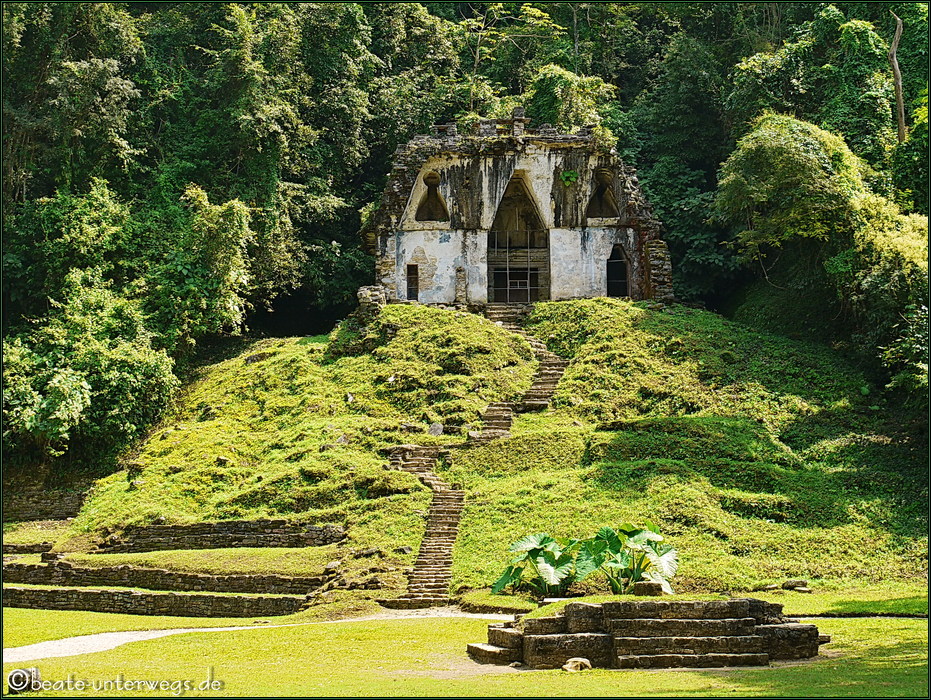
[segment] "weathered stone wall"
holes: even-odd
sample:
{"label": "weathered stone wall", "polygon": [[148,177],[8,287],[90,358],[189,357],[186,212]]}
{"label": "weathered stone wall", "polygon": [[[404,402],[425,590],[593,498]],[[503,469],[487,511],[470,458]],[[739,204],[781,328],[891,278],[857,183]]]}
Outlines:
{"label": "weathered stone wall", "polygon": [[12,491],[4,494],[2,503],[3,521],[52,520],[62,520],[76,516],[82,506],[86,493],[81,491],[66,491],[31,489]]}
{"label": "weathered stone wall", "polygon": [[293,577],[277,575],[214,575],[176,572],[160,569],[138,568],[123,565],[114,567],[79,567],[63,561],[41,564],[3,563],[3,583],[14,583],[65,586],[101,586],[134,587],[158,590],[226,592],[303,595],[325,582],[323,577]]}
{"label": "weathered stone wall", "polygon": [[[622,245],[629,263],[630,297],[651,298],[653,289],[664,291],[660,268],[644,249],[644,244],[659,238],[660,227],[640,189],[635,171],[621,162],[616,154],[601,152],[588,131],[566,136],[545,129],[524,131],[524,121],[505,120],[478,136],[462,136],[450,129],[435,130],[434,137],[417,137],[396,151],[394,167],[382,198],[381,206],[363,235],[376,258],[376,277],[390,300],[406,300],[406,266],[418,264],[420,281],[418,298],[420,302],[483,304],[488,302],[487,237],[510,179],[519,177],[550,236],[549,257],[552,281],[549,299],[601,296],[606,293],[606,262],[615,242]],[[450,214],[447,221],[416,221],[416,214],[429,189],[424,177],[436,172],[436,190]],[[598,188],[608,187],[617,216],[587,218],[587,206]],[[610,185],[598,182],[598,171],[611,172]],[[652,280],[647,277],[650,269],[656,270]],[[466,292],[462,299],[463,276]],[[460,292],[457,297],[457,270]]]}
{"label": "weathered stone wall", "polygon": [[664,241],[656,239],[646,243],[644,247],[646,260],[648,269],[645,287],[647,297],[665,303],[671,303],[675,301],[672,283],[672,264],[667,245]]}
{"label": "weathered stone wall", "polygon": [[621,668],[654,668],[659,667],[765,665],[771,660],[810,658],[817,655],[821,640],[816,626],[786,621],[782,616],[782,606],[754,599],[732,599],[724,601],[614,601],[601,604],[569,603],[558,616],[524,619],[521,624],[501,623],[488,626],[488,644],[469,644],[469,653],[478,660],[496,663],[520,661],[534,668],[557,668],[573,657],[587,658],[596,667]]}
{"label": "weathered stone wall", "polygon": [[120,536],[114,535],[99,545],[97,551],[110,553],[135,552],[175,549],[196,549],[250,547],[296,547],[319,546],[336,543],[344,539],[346,534],[342,528],[334,525],[318,526],[279,520],[262,519],[245,521],[223,521],[183,525],[127,526]]}
{"label": "weathered stone wall", "polygon": [[203,617],[243,617],[287,615],[299,611],[306,601],[304,596],[248,596],[99,590],[74,588],[42,589],[11,587],[4,587],[2,602],[4,607],[68,610],[82,610],[114,613]]}
{"label": "weathered stone wall", "polygon": [[23,544],[5,543],[1,546],[3,554],[26,554],[47,552],[52,549],[54,543],[48,542],[43,543]]}

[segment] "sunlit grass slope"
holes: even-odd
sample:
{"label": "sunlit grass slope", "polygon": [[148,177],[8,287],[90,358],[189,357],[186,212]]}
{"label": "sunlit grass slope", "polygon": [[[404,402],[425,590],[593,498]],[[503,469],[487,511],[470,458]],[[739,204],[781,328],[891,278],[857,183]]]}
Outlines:
{"label": "sunlit grass slope", "polygon": [[250,345],[243,353],[204,369],[202,378],[190,387],[173,416],[155,429],[128,462],[128,468],[99,481],[73,526],[73,532],[94,532],[156,521],[183,522],[234,518],[287,517],[348,524],[351,538],[367,544],[417,545],[423,532],[422,511],[428,507],[431,493],[412,475],[386,469],[382,448],[407,442],[447,442],[462,439],[458,434],[433,437],[424,432],[431,422],[459,423],[475,419],[488,402],[515,399],[527,388],[533,371],[532,354],[525,340],[476,315],[443,311],[420,306],[387,307],[364,336],[352,338],[361,349],[350,350],[345,328],[334,333],[334,343],[343,349],[335,353],[327,337],[263,340]]}
{"label": "sunlit grass slope", "polygon": [[755,332],[710,313],[674,306],[658,313],[620,300],[598,299],[538,304],[528,327],[555,351],[572,360],[556,394],[554,411],[518,420],[511,439],[477,449],[455,461],[447,476],[463,483],[471,492],[454,558],[455,586],[476,587],[491,583],[507,562],[506,547],[521,535],[544,530],[556,536],[588,537],[602,525],[653,518],[683,554],[677,587],[684,590],[739,590],[793,576],[835,581],[922,580],[926,579],[928,498],[924,431],[877,397],[877,389],[832,350]]}
{"label": "sunlit grass slope", "polygon": [[[928,499],[924,431],[909,416],[884,403],[876,386],[830,349],[757,332],[707,312],[675,306],[660,310],[620,300],[599,299],[538,304],[527,327],[570,362],[549,412],[518,416],[509,439],[455,452],[452,463],[439,466],[449,480],[467,488],[467,501],[454,556],[454,590],[487,587],[507,564],[507,545],[525,534],[545,530],[556,536],[588,536],[604,525],[653,518],[680,550],[682,562],[675,586],[682,591],[740,590],[792,576],[817,580],[820,587],[869,585],[879,581],[922,583],[926,579]],[[180,403],[175,417],[159,426],[140,447],[131,467],[100,481],[71,530],[90,533],[163,517],[170,522],[282,516],[346,524],[352,546],[418,547],[431,494],[410,475],[388,470],[381,450],[393,444],[462,441],[455,428],[436,438],[422,432],[430,422],[469,423],[490,401],[514,400],[528,387],[534,364],[527,342],[478,316],[411,305],[392,305],[365,330],[347,322],[328,338],[266,340],[207,368]],[[208,570],[269,570],[274,563],[227,557],[204,566]],[[171,565],[184,571],[197,567],[196,558]]]}

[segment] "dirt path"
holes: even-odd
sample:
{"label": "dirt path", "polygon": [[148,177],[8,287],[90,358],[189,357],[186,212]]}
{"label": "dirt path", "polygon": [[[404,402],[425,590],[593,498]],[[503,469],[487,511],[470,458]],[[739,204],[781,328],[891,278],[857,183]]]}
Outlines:
{"label": "dirt path", "polygon": [[19,647],[3,649],[3,663],[20,663],[48,658],[73,656],[110,650],[129,643],[194,632],[220,632],[251,629],[263,629],[320,624],[335,624],[365,621],[435,617],[471,618],[493,620],[512,620],[514,615],[464,613],[453,607],[444,607],[404,611],[387,611],[368,616],[328,621],[318,621],[277,625],[254,625],[223,627],[185,628],[98,633],[36,643]]}

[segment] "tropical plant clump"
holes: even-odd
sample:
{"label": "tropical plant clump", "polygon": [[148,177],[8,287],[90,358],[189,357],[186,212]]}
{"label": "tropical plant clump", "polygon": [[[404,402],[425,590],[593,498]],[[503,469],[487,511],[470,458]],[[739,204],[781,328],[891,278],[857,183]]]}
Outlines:
{"label": "tropical plant clump", "polygon": [[642,529],[627,522],[616,528],[602,527],[595,536],[585,539],[557,539],[543,533],[526,536],[513,544],[508,550],[518,554],[491,588],[492,594],[497,594],[509,587],[513,590],[528,590],[542,597],[564,595],[573,584],[584,580],[599,571],[604,574],[612,592],[616,594],[630,593],[635,583],[645,581],[659,583],[665,593],[673,594],[669,581],[676,573],[678,566],[678,551],[666,543],[657,526],[648,519]]}

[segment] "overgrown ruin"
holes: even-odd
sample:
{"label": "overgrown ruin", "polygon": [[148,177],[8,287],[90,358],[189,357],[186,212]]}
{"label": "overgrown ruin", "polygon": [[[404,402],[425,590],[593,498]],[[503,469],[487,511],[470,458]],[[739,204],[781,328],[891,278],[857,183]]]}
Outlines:
{"label": "overgrown ruin", "polygon": [[520,108],[511,119],[480,120],[476,135],[460,135],[455,123],[434,126],[432,135],[418,136],[399,149],[379,208],[362,231],[368,248],[376,257],[376,282],[384,288],[387,301],[418,301],[423,303],[479,305],[608,296],[672,301],[671,266],[665,242],[660,237],[661,226],[641,191],[634,169],[624,164],[613,150],[602,149],[589,127],[572,134],[561,134],[547,124],[531,130]]}

